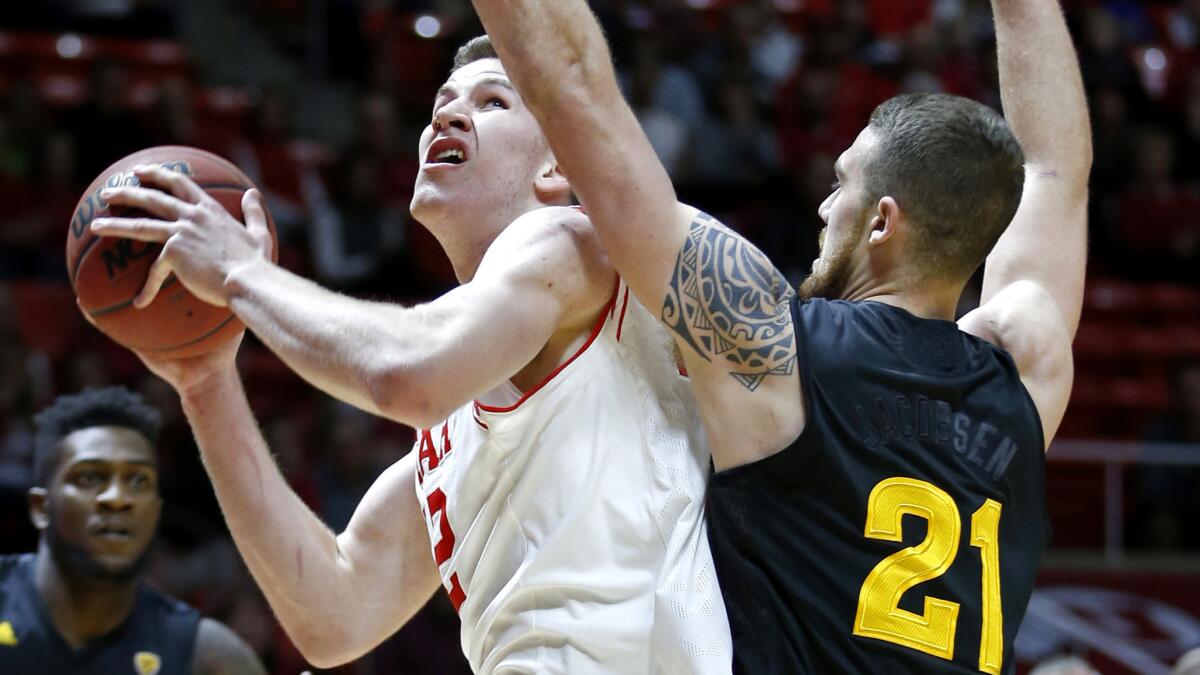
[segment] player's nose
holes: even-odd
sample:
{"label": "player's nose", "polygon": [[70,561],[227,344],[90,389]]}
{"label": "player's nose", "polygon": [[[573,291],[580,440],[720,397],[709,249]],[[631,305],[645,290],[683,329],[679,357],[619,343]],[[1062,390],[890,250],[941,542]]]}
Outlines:
{"label": "player's nose", "polygon": [[464,132],[471,132],[473,124],[470,117],[462,111],[459,107],[451,105],[444,106],[435,114],[432,125],[435,133],[440,133],[450,128],[454,128]]}
{"label": "player's nose", "polygon": [[830,194],[818,208],[818,214],[822,221],[828,224],[834,194]]}
{"label": "player's nose", "polygon": [[96,497],[97,503],[101,508],[112,510],[124,510],[130,508],[132,504],[131,496],[120,480],[114,477],[102,491]]}

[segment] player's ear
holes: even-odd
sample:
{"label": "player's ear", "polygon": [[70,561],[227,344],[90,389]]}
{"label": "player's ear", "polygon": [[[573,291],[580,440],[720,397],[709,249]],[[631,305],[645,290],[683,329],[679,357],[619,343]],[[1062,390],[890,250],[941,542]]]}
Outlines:
{"label": "player's ear", "polygon": [[565,174],[555,159],[551,157],[540,169],[534,183],[535,192],[539,201],[549,204],[558,204],[570,202],[571,187]]}
{"label": "player's ear", "polygon": [[896,232],[902,216],[899,206],[893,197],[885,196],[879,200],[869,226],[869,243],[874,244],[881,244],[891,239]]}
{"label": "player's ear", "polygon": [[47,510],[48,494],[46,489],[42,487],[33,487],[28,490],[27,497],[30,519],[35,528],[40,531],[45,530],[49,525],[49,516]]}

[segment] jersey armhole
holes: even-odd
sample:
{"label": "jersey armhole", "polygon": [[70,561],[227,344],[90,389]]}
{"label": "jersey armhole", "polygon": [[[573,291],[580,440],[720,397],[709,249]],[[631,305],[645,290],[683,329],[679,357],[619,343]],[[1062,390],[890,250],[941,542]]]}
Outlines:
{"label": "jersey armhole", "polygon": [[1007,350],[987,340],[973,336],[981,340],[998,354],[1005,364],[1006,369],[1015,376],[1017,382],[1024,396],[1025,401],[1032,413],[1036,423],[1036,432],[1040,442],[1043,458],[1049,451],[1045,436],[1045,428],[1042,421],[1040,412],[1032,395],[1021,376],[1014,358]]}
{"label": "jersey armhole", "polygon": [[813,409],[812,394],[814,389],[809,364],[805,325],[803,320],[802,309],[802,303],[806,302],[797,295],[792,298],[792,315],[796,353],[798,376],[798,381],[804,414],[804,424],[799,435],[792,443],[796,444],[804,439],[813,422]]}

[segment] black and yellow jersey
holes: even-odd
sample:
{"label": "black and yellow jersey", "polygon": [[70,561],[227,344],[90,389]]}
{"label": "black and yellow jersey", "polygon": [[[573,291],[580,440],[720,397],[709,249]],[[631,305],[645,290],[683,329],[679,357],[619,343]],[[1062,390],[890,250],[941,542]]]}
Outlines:
{"label": "black and yellow jersey", "polygon": [[143,584],[139,586],[133,610],[127,620],[108,634],[74,649],[61,637],[50,619],[46,605],[34,585],[34,554],[0,556],[0,675],[190,675],[200,616],[194,609]]}
{"label": "black and yellow jersey", "polygon": [[708,496],[709,537],[733,632],[736,672],[749,674],[852,673],[1014,673],[1013,642],[1033,589],[1036,573],[1049,534],[1044,495],[1044,445],[1040,419],[1009,354],[960,330],[953,322],[922,319],[881,302],[794,301],[793,314],[807,422],[804,431],[791,446],[764,460],[713,475]]}

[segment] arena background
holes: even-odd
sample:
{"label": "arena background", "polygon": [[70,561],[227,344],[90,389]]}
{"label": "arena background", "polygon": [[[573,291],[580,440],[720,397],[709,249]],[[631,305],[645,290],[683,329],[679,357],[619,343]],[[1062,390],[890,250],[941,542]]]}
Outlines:
{"label": "arena background", "polygon": [[[30,480],[30,415],[58,394],[115,382],[137,388],[166,414],[162,486],[167,503],[151,576],[159,586],[229,624],[260,653],[273,673],[297,674],[306,667],[274,620],[231,545],[173,391],[81,320],[66,282],[62,252],[68,220],[82,188],[107,164],[137,148],[166,143],[200,146],[233,159],[265,189],[281,236],[283,266],[350,294],[411,302],[432,297],[455,283],[439,247],[406,212],[417,165],[416,142],[455,47],[480,31],[467,0],[43,0],[0,7],[0,552],[31,550],[36,542],[23,499]],[[1079,653],[1105,673],[1163,673],[1188,648],[1200,646],[1200,74],[1200,2],[1065,1],[1080,54],[1095,130],[1089,282],[1076,350],[1077,374],[1072,403],[1049,465],[1048,491],[1055,538],[1017,647],[1022,668],[1056,654]],[[834,157],[850,143],[874,106],[899,91],[944,90],[998,105],[994,39],[986,0],[596,0],[627,94],[685,200],[716,214],[760,245],[797,282],[816,253],[817,207],[829,191]],[[241,367],[258,417],[293,486],[333,529],[340,529],[379,470],[407,452],[413,432],[336,403],[303,383],[251,338],[241,352]],[[406,629],[342,673],[464,673],[456,615],[440,594]]]}

